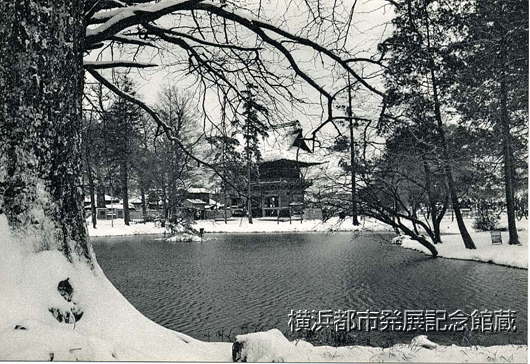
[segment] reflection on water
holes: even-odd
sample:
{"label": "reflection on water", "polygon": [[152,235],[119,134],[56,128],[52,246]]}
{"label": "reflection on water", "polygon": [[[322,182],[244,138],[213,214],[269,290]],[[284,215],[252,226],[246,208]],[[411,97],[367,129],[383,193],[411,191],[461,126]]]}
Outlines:
{"label": "reflection on water", "polygon": [[[459,309],[469,313],[476,309],[511,309],[517,311],[517,333],[457,335],[446,333],[428,333],[433,340],[444,343],[491,345],[505,343],[526,343],[527,301],[527,271],[481,263],[442,259],[429,259],[425,255],[388,244],[390,235],[341,233],[335,234],[313,233],[299,234],[226,234],[212,235],[203,243],[168,243],[149,236],[121,237],[93,239],[98,261],[108,277],[122,293],[138,310],[157,323],[203,340],[212,339],[220,329],[233,334],[275,328],[288,332],[288,313],[292,310],[364,310],[445,309],[452,312]],[[357,341],[365,343],[376,342],[379,333],[356,332]],[[391,332],[391,342],[409,341],[412,335]]]}

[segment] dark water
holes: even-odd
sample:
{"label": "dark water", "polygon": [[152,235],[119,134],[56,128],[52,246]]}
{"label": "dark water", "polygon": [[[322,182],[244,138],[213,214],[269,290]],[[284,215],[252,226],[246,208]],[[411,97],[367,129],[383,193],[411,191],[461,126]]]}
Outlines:
{"label": "dark water", "polygon": [[[164,326],[204,340],[231,340],[235,334],[277,328],[289,335],[288,314],[291,310],[371,310],[439,309],[454,312],[457,308],[469,313],[476,309],[483,310],[511,309],[517,311],[516,324],[518,328],[515,333],[427,333],[434,340],[442,343],[490,345],[512,343],[526,343],[527,317],[527,270],[511,268],[476,262],[441,259],[432,260],[420,253],[389,245],[390,235],[342,233],[335,234],[315,233],[299,234],[226,234],[212,235],[203,243],[168,243],[149,236],[92,239],[99,263],[108,277],[129,301],[146,316]],[[344,343],[388,345],[398,342],[409,342],[410,338],[423,332],[412,333],[352,332]],[[336,340],[322,333],[319,340],[331,344]]]}

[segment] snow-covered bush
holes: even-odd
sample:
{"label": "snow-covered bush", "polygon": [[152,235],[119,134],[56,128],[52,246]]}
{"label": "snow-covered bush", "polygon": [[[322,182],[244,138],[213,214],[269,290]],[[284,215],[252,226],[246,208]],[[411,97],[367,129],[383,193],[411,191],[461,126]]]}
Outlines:
{"label": "snow-covered bush", "polygon": [[496,230],[499,218],[499,217],[494,211],[490,210],[482,210],[484,211],[479,211],[479,213],[476,217],[473,224],[473,228],[478,231],[487,231]]}

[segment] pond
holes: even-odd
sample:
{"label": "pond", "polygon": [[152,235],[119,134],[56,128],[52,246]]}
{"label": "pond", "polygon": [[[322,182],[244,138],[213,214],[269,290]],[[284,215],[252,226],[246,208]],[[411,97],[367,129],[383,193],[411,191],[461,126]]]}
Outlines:
{"label": "pond", "polygon": [[463,345],[492,345],[512,343],[526,343],[527,319],[527,271],[477,262],[427,258],[424,254],[390,244],[391,235],[370,233],[288,233],[284,234],[209,234],[203,243],[169,243],[157,236],[135,236],[92,239],[99,264],[116,287],[140,312],[159,324],[202,340],[232,340],[235,334],[278,328],[291,338],[305,336],[314,342],[332,344],[362,344],[386,346],[401,342],[409,342],[411,338],[424,332],[390,332],[353,330],[348,334],[337,335],[333,329],[325,329],[312,336],[306,329],[291,333],[288,314],[293,310],[358,310],[446,310],[451,313],[459,309],[468,314],[475,310],[515,310],[517,331],[513,332],[429,332],[428,337],[439,343]]}

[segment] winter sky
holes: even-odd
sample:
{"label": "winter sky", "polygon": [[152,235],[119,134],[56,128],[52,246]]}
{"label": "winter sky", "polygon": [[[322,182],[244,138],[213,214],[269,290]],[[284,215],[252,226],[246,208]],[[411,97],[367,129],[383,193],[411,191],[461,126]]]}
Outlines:
{"label": "winter sky", "polygon": [[[355,4],[355,12],[352,19],[352,26],[348,43],[349,48],[355,51],[356,56],[363,57],[370,57],[376,53],[377,45],[392,32],[390,23],[393,13],[391,5],[386,0],[348,0],[343,2],[346,10]],[[137,86],[138,95],[149,104],[154,105],[157,100],[157,95],[163,85],[171,85],[175,84],[180,88],[190,90],[191,78],[180,72],[163,67],[157,67],[156,69],[136,70],[131,71]],[[262,1],[263,7],[267,9],[266,15],[272,19],[284,17],[288,19],[290,24],[295,24],[299,26],[305,17],[301,18],[298,9],[293,6],[293,2],[286,2],[282,0]],[[292,119],[299,119],[308,131],[317,126],[323,117],[321,107],[315,107],[302,113],[298,110],[292,108],[286,114],[292,114]],[[357,102],[357,106],[353,109],[364,116],[377,116],[379,100],[365,93]],[[220,113],[220,106],[217,97],[213,93],[207,96],[207,111],[213,118],[217,118]],[[297,51],[296,57],[306,69],[311,70],[311,67],[319,68],[311,54]],[[303,87],[300,91],[313,102],[318,103],[320,98],[317,93],[309,87]],[[161,63],[155,54],[144,53],[142,61],[151,61],[150,56],[155,63]],[[112,55],[107,51],[103,56],[102,60],[118,59],[126,55],[116,56],[116,52]],[[333,6],[333,0],[321,0],[322,6]],[[382,90],[382,86],[379,80],[372,80],[371,84]],[[95,60],[96,51],[88,56],[86,60]],[[326,84],[327,80],[320,78],[319,83]],[[370,73],[369,68],[365,73]],[[107,76],[111,73],[107,71]]]}

